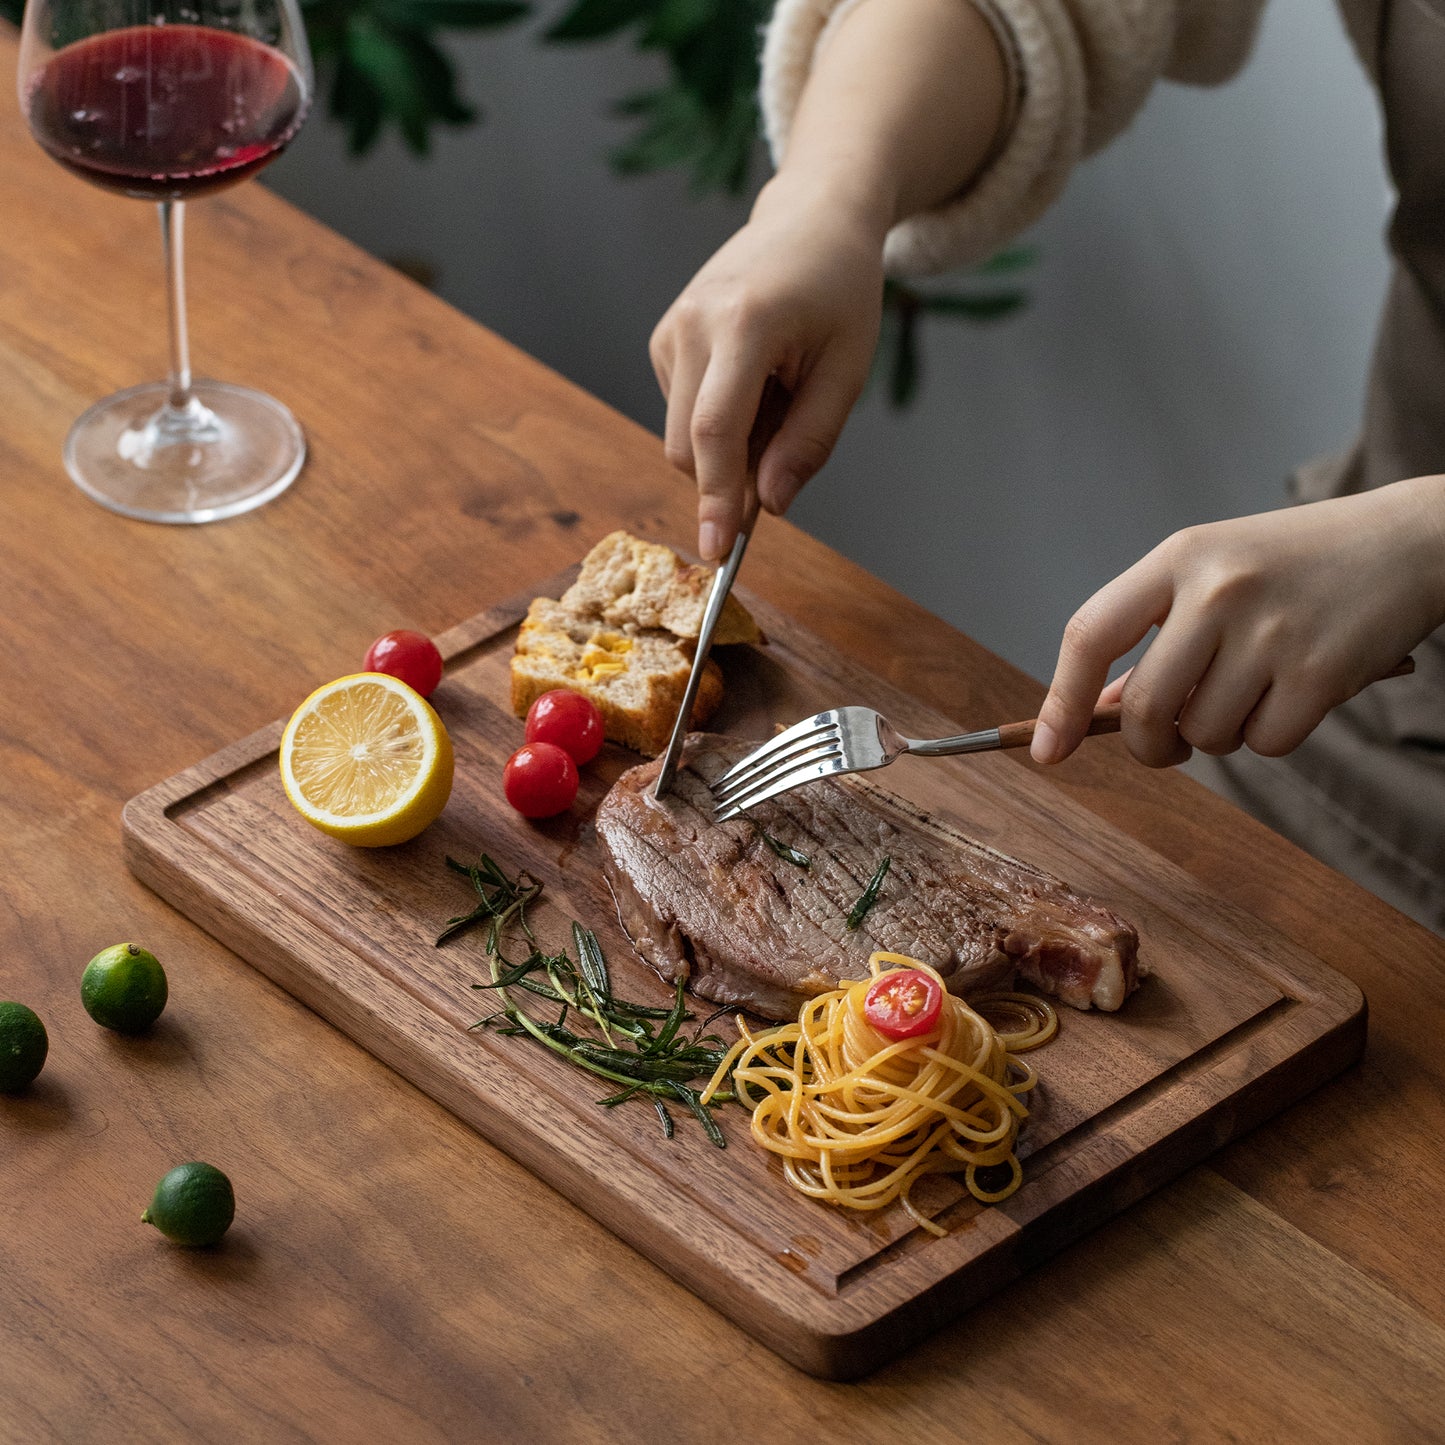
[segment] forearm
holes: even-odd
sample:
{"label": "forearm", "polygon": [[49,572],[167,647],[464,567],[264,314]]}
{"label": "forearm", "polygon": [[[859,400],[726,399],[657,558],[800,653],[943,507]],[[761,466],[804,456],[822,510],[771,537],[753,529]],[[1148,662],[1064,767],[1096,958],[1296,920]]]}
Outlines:
{"label": "forearm", "polygon": [[[969,0],[859,0],[845,9],[812,7],[816,0],[781,0],[804,18],[832,28],[808,36],[806,57],[795,46],[790,126],[769,131],[779,169],[757,200],[750,221],[701,268],[655,329],[649,349],[661,388],[668,398],[665,453],[678,469],[696,478],[699,496],[699,551],[709,560],[726,554],[742,521],[751,489],[765,508],[780,514],[827,457],[867,377],[879,330],[887,236],[898,218],[953,196],[987,163],[1006,115],[1009,76],[994,30]],[[787,397],[787,412],[757,458],[750,441],[770,378]]]}
{"label": "forearm", "polygon": [[1420,580],[1425,606],[1431,618],[1430,629],[1445,625],[1445,474],[1432,474],[1409,479],[1378,490],[1378,495],[1394,509],[1393,526],[1396,533],[1410,542],[1411,554],[1401,558],[1401,565],[1416,572]]}
{"label": "forearm", "polygon": [[880,239],[897,221],[956,196],[978,174],[996,145],[1008,108],[1009,71],[991,26],[969,0],[864,0],[841,19],[810,72],[776,176],[764,190],[758,205],[819,206],[850,213]]}

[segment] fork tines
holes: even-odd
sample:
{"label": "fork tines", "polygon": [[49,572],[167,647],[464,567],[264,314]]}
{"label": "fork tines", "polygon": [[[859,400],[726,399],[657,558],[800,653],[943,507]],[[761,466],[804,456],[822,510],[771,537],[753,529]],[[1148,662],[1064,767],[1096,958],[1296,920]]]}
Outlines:
{"label": "fork tines", "polygon": [[804,720],[754,750],[711,784],[717,821],[726,821],[758,803],[799,785],[844,770],[840,732],[836,711],[829,710]]}

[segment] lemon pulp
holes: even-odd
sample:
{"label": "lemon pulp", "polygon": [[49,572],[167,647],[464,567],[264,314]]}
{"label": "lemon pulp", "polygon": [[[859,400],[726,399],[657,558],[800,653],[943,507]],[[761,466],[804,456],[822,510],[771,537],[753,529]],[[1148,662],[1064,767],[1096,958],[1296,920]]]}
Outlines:
{"label": "lemon pulp", "polygon": [[280,756],[282,783],[291,802],[310,822],[332,836],[359,846],[385,846],[406,841],[419,833],[439,815],[450,794],[453,770],[452,748],[445,728],[430,705],[405,683],[384,674],[363,673],[341,678],[318,689],[295,711],[283,735]]}

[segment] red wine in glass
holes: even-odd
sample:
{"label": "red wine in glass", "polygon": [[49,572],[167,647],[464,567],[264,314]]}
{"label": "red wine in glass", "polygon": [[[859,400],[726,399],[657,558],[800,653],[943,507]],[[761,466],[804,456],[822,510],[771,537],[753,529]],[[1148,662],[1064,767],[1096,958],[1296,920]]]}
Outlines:
{"label": "red wine in glass", "polygon": [[82,39],[60,49],[33,78],[27,117],[34,137],[54,159],[87,180],[133,197],[157,201],[195,198],[247,178],[273,159],[296,133],[304,116],[305,90],[294,63],[276,49],[247,35],[198,25],[135,25]]}
{"label": "red wine in glass", "polygon": [[306,454],[305,436],[287,407],[260,390],[192,376],[187,335],[183,254],[185,203],[242,181],[274,159],[300,129],[312,94],[314,74],[297,0],[26,0],[17,77],[20,103],[35,138],[48,154],[77,176],[109,191],[158,203],[166,265],[171,364],[168,379],[127,388],[92,405],[70,429],[62,455],[71,479],[93,499],[132,518],[171,523],[202,523],[243,513],[279,495],[298,475]]}

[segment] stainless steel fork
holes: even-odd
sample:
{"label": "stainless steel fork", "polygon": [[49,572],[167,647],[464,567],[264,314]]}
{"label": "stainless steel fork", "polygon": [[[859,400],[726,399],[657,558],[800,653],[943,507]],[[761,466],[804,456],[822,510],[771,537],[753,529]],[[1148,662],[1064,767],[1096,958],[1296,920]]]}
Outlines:
{"label": "stainless steel fork", "polygon": [[[910,739],[900,734],[883,714],[861,705],[823,711],[794,725],[744,757],[711,785],[717,821],[726,821],[761,802],[809,782],[832,775],[873,770],[887,765],[903,754],[932,757],[1027,746],[1032,739],[1037,718],[956,736],[931,740]],[[1120,726],[1120,706],[1115,704],[1096,709],[1087,732],[1092,735],[1117,732]]]}
{"label": "stainless steel fork", "polygon": [[[904,754],[931,757],[1023,747],[1033,740],[1036,718],[961,735],[932,740],[911,739],[901,735],[883,715],[865,706],[851,706],[820,712],[791,727],[747,755],[711,784],[716,821],[725,821],[766,800],[823,777],[878,769]],[[1095,709],[1086,736],[1119,732],[1121,706],[1116,702]],[[1416,664],[1409,656],[1379,680],[1411,674]]]}

